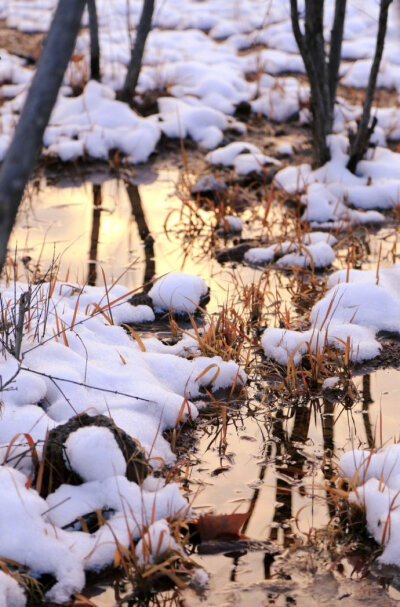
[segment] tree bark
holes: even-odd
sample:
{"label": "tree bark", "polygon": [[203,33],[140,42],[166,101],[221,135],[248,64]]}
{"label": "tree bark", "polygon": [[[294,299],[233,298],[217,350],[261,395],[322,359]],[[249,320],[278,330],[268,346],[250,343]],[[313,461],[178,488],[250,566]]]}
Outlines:
{"label": "tree bark", "polygon": [[361,118],[358,127],[357,132],[351,143],[350,156],[347,168],[354,173],[358,163],[364,156],[367,151],[371,135],[376,121],[370,127],[371,109],[376,87],[377,78],[384,48],[386,34],[389,6],[393,0],[381,0],[380,5],[378,28],[374,58],[372,64],[365,96]]}
{"label": "tree bark", "polygon": [[123,88],[118,96],[120,100],[125,102],[132,106],[136,88],[140,72],[146,42],[148,34],[151,28],[152,19],[154,8],[154,0],[143,0],[143,6],[141,15],[136,34],[135,42],[131,50],[131,57]]}
{"label": "tree bark", "polygon": [[43,134],[56,101],[63,77],[74,48],[75,41],[78,33],[86,0],[59,0],[49,32],[25,103],[10,146],[0,170],[0,271],[2,270],[6,257],[8,241],[23,194],[26,185],[33,171],[41,150]]}
{"label": "tree bark", "polygon": [[341,57],[342,42],[343,38],[345,16],[347,0],[336,0],[333,26],[331,32],[330,48],[328,68],[330,107],[330,116],[331,130],[332,130],[334,119],[334,107],[335,103]]}
{"label": "tree bark", "polygon": [[327,81],[327,73],[323,33],[323,0],[306,0],[305,25],[304,35],[300,30],[297,0],[290,0],[291,6],[291,13],[292,29],[304,63],[310,86],[310,107],[312,115],[312,124],[314,155],[316,163],[320,166],[329,160],[330,155],[325,136],[331,131],[329,122],[330,108],[329,87]]}
{"label": "tree bark", "polygon": [[101,81],[100,62],[100,49],[98,27],[98,21],[96,4],[96,0],[87,0],[88,11],[89,15],[90,50],[90,78],[97,81]]}

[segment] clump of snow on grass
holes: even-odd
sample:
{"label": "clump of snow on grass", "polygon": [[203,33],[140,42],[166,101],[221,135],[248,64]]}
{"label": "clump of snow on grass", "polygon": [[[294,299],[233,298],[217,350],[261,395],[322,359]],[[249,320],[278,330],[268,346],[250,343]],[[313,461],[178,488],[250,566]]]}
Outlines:
{"label": "clump of snow on grass", "polygon": [[172,536],[168,523],[164,518],[148,526],[148,530],[144,533],[142,538],[138,543],[135,550],[138,561],[138,566],[141,568],[161,562],[167,558],[172,553],[184,554],[182,549]]}
{"label": "clump of snow on grass", "polygon": [[278,266],[285,267],[295,266],[321,268],[326,267],[332,264],[335,258],[335,254],[331,245],[335,244],[336,240],[332,235],[322,232],[311,232],[302,237],[301,242],[287,241],[266,247],[254,247],[250,249],[245,253],[244,258],[248,263],[255,265],[276,262]]}
{"label": "clump of snow on grass", "polygon": [[11,576],[0,570],[0,604],[6,607],[24,607],[26,604],[26,597],[23,590],[19,585],[17,581]]}
{"label": "clump of snow on grass", "polygon": [[154,117],[155,119],[154,123],[158,125],[167,137],[176,138],[184,138],[189,135],[194,141],[199,143],[204,149],[211,149],[220,144],[223,138],[223,131],[228,128],[234,129],[242,133],[246,131],[244,125],[226,115],[222,112],[213,108],[207,108],[168,97],[158,99],[159,115]]}
{"label": "clump of snow on grass", "polygon": [[214,165],[233,166],[234,162],[238,155],[243,154],[257,154],[261,152],[256,145],[242,141],[237,141],[208,153],[206,156],[206,161]]}
{"label": "clump of snow on grass", "polygon": [[70,434],[65,444],[65,452],[64,456],[68,467],[79,475],[84,481],[101,480],[111,476],[124,475],[126,471],[126,461],[111,431],[107,428],[93,426],[81,428]]}
{"label": "clump of snow on grass", "polygon": [[336,388],[340,383],[340,378],[336,376],[328,378],[326,378],[323,383],[322,388],[324,390],[332,390]]}
{"label": "clump of snow on grass", "polygon": [[48,508],[45,501],[34,491],[26,488],[26,477],[19,472],[5,466],[0,466],[0,485],[2,497],[0,508],[0,554],[5,558],[14,560],[36,572],[52,573],[58,580],[47,595],[47,599],[62,603],[67,601],[72,593],[80,591],[84,584],[85,579],[82,560],[77,558],[69,549],[63,540],[64,532],[55,529],[48,521],[45,513]]}
{"label": "clump of snow on grass", "polygon": [[73,160],[86,154],[94,158],[107,160],[111,149],[119,149],[133,163],[145,162],[154,150],[160,136],[160,131],[156,124],[148,119],[139,117],[128,105],[115,99],[115,93],[109,87],[94,81],[90,81],[80,96],[71,98],[60,96],[53,112],[44,136],[44,144],[47,148],[47,153],[57,155],[64,161]]}
{"label": "clump of snow on grass", "polygon": [[203,590],[207,588],[209,580],[209,575],[207,571],[205,569],[197,568],[194,573],[191,580],[191,586],[200,590]]}
{"label": "clump of snow on grass", "polygon": [[[300,103],[306,101],[308,96],[308,92],[307,88],[301,85],[298,80],[292,77],[288,78],[274,78],[269,75],[263,74],[260,80],[261,95],[251,103],[252,110],[257,113],[261,113],[269,119],[278,122],[282,122],[292,118],[300,111]],[[287,151],[279,153],[289,153]]]}
{"label": "clump of snow on grass", "polygon": [[281,156],[292,156],[294,152],[293,145],[288,142],[284,142],[286,143],[281,143],[276,146],[275,149],[277,154]]}
{"label": "clump of snow on grass", "polygon": [[237,233],[242,231],[243,227],[242,220],[238,217],[229,215],[225,215],[220,222],[220,227],[226,232]]}
{"label": "clump of snow on grass", "polygon": [[208,294],[208,288],[204,280],[197,276],[185,273],[181,273],[173,272],[158,279],[149,292],[149,295],[153,301],[156,311],[162,312],[171,310],[177,313],[184,313],[195,314],[201,299]]}
{"label": "clump of snow on grass", "polygon": [[367,526],[369,532],[379,544],[383,544],[384,548],[383,553],[378,557],[380,562],[387,564],[400,565],[400,516],[398,512],[400,504],[400,444],[394,444],[375,451],[351,450],[344,454],[339,462],[339,471],[342,477],[349,479],[354,488],[349,497],[350,501],[365,509]]}
{"label": "clump of snow on grass", "polygon": [[271,165],[280,166],[280,161],[263,154],[257,146],[241,141],[236,141],[206,154],[206,161],[214,165],[233,166],[237,175],[244,176],[253,172],[260,173],[266,165]]}
{"label": "clump of snow on grass", "polygon": [[381,347],[375,336],[380,331],[400,332],[400,290],[398,286],[400,275],[400,263],[395,265],[380,270],[378,279],[375,271],[343,270],[334,273],[328,280],[328,291],[324,297],[312,307],[310,317],[311,329],[305,332],[289,331],[283,329],[267,328],[263,335],[262,340],[265,355],[285,365],[292,359],[296,365],[309,347],[313,353],[320,351],[328,344],[339,350],[345,351],[347,340],[350,344],[349,354],[351,361],[358,362],[374,358],[380,353]]}
{"label": "clump of snow on grass", "polygon": [[[327,227],[344,228],[349,225],[384,222],[384,216],[380,213],[369,209],[386,209],[395,207],[399,202],[400,182],[399,176],[400,162],[400,154],[379,146],[368,152],[366,158],[358,163],[356,176],[347,169],[348,157],[348,139],[341,135],[330,135],[328,139],[332,160],[314,171],[309,164],[302,164],[296,167],[290,166],[283,169],[276,174],[275,181],[277,185],[291,194],[304,192],[300,200],[306,207],[302,218],[314,227],[320,226]],[[349,208],[349,204],[356,208]]]}
{"label": "clump of snow on grass", "polygon": [[270,327],[264,331],[261,339],[261,343],[264,350],[264,353],[267,358],[273,359],[281,365],[287,365],[291,359],[295,365],[299,363],[302,357],[307,351],[307,343],[311,338],[311,332],[303,333],[297,331],[280,329],[278,328]]}
{"label": "clump of snow on grass", "polygon": [[127,324],[152,323],[155,319],[154,312],[150,306],[144,305],[140,305],[134,306],[128,303],[124,303],[115,308],[114,306],[112,313],[114,323],[119,325],[124,323]]}

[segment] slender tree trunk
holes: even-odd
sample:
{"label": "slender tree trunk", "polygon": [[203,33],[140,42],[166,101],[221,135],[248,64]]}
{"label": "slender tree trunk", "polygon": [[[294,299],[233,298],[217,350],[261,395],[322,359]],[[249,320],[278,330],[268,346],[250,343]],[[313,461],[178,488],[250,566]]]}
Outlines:
{"label": "slender tree trunk", "polygon": [[310,107],[312,115],[312,125],[314,153],[316,164],[321,165],[328,161],[330,156],[326,138],[330,131],[330,108],[329,87],[327,81],[327,72],[323,34],[323,0],[306,0],[305,27],[304,35],[300,30],[297,0],[290,0],[292,29],[304,63],[310,86]]}
{"label": "slender tree trunk", "polygon": [[[323,21],[324,0],[305,0],[305,20],[304,33],[300,30],[298,7],[298,0],[290,0],[292,29],[304,63],[310,86],[310,106],[312,117],[313,146],[316,164],[323,165],[330,157],[327,141],[327,136],[332,132],[334,123],[334,112],[340,64],[347,0],[335,0],[335,9],[331,35],[329,57],[327,62],[324,46]],[[358,163],[364,156],[368,148],[369,142],[377,120],[371,121],[371,109],[380,65],[383,52],[386,33],[389,6],[393,0],[380,0],[379,20],[375,52],[370,73],[361,117],[356,134],[350,135],[350,159],[347,167],[354,172]]]}
{"label": "slender tree trunk", "polygon": [[376,84],[380,65],[384,48],[386,34],[389,6],[393,0],[381,0],[380,5],[378,28],[374,58],[372,64],[364,101],[362,114],[355,137],[351,141],[350,158],[348,164],[348,170],[355,172],[357,164],[364,156],[368,148],[370,138],[374,129],[375,121],[370,126],[371,110],[372,104],[376,88]]}
{"label": "slender tree trunk", "polygon": [[74,48],[75,41],[78,33],[86,0],[59,0],[49,32],[24,106],[10,146],[0,170],[0,271],[2,270],[6,256],[8,241],[23,194],[25,186],[33,171],[41,150],[43,134],[56,101],[63,77]]}
{"label": "slender tree trunk", "polygon": [[90,78],[97,81],[101,81],[100,62],[100,49],[98,27],[98,21],[96,4],[96,0],[87,0],[89,19],[90,45]]}
{"label": "slender tree trunk", "polygon": [[136,34],[135,42],[131,50],[131,57],[124,85],[119,95],[119,99],[132,105],[139,76],[147,37],[151,27],[152,19],[154,8],[154,0],[143,0],[143,6],[141,15]]}
{"label": "slender tree trunk", "polygon": [[331,132],[330,115],[330,103],[326,61],[325,56],[325,46],[323,24],[324,1],[319,0],[306,0],[305,33],[307,44],[307,51],[312,71],[314,83],[311,89],[311,104],[313,116],[313,128],[315,145],[318,152],[318,164],[323,164],[329,160],[330,156],[326,141],[327,135]]}
{"label": "slender tree trunk", "polygon": [[328,70],[330,105],[330,130],[332,130],[334,121],[334,108],[336,97],[337,88],[341,56],[342,43],[343,39],[345,15],[347,0],[336,0],[333,26],[331,32],[329,59]]}

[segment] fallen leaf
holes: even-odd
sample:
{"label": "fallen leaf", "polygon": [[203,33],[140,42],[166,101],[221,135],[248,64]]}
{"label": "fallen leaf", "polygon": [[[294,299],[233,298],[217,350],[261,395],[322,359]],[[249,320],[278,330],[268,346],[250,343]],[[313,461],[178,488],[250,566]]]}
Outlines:
{"label": "fallen leaf", "polygon": [[238,539],[241,537],[240,530],[246,521],[249,515],[248,513],[233,513],[227,514],[214,515],[208,514],[200,516],[198,522],[198,531],[202,541],[205,541],[217,539]]}

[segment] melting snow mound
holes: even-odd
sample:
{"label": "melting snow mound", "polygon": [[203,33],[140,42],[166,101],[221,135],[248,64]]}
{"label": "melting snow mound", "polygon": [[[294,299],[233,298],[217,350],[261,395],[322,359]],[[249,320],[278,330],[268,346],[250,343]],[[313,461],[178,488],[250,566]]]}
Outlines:
{"label": "melting snow mound", "polygon": [[365,509],[366,515],[367,529],[376,541],[384,546],[384,550],[378,560],[383,564],[400,565],[400,444],[395,444],[383,448],[375,452],[356,450],[349,451],[343,455],[339,462],[340,475],[348,479],[357,487],[351,492],[349,497],[350,501]]}
{"label": "melting snow mound", "polygon": [[380,270],[378,278],[375,271],[347,270],[335,272],[328,280],[328,291],[324,297],[312,307],[310,316],[311,328],[306,332],[290,331],[283,329],[267,328],[262,337],[262,345],[266,356],[285,366],[292,360],[297,365],[309,347],[313,353],[320,351],[328,344],[344,352],[348,339],[350,343],[349,357],[354,362],[360,362],[374,358],[380,353],[381,347],[375,336],[380,331],[386,331],[400,333],[400,263]]}
{"label": "melting snow mound", "polygon": [[197,276],[185,273],[179,273],[173,272],[162,277],[157,281],[149,292],[149,295],[153,301],[156,311],[167,311],[172,310],[177,313],[185,313],[194,314],[199,306],[200,302],[207,294],[209,290],[204,280]]}

